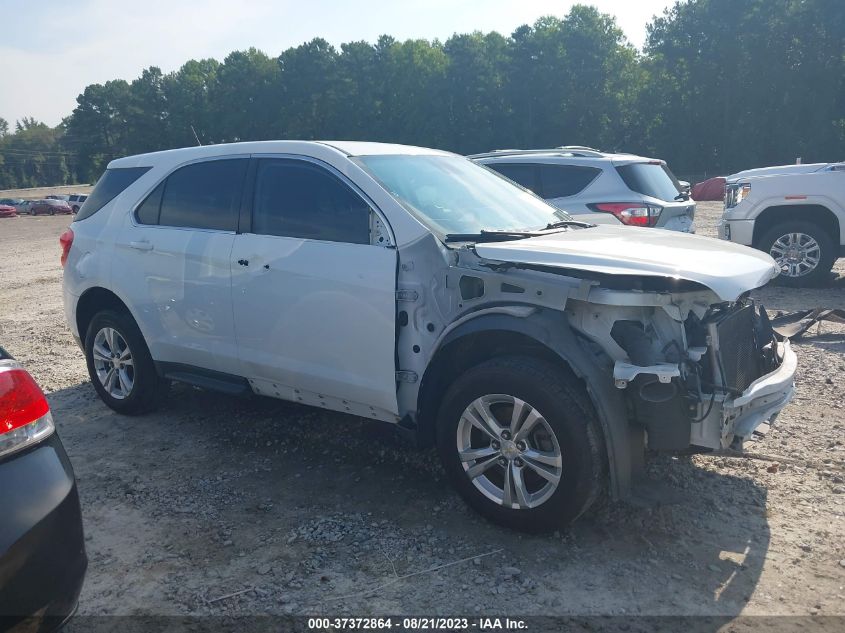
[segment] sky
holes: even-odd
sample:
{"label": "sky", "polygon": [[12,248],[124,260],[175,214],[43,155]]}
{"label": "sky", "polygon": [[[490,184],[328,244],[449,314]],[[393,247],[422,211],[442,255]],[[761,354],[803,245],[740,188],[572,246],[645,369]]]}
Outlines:
{"label": "sky", "polygon": [[[148,66],[158,66],[165,73],[178,69],[186,60],[212,57],[221,60],[231,51],[255,47],[272,56],[319,36],[335,45],[354,40],[374,41],[383,33],[399,39],[420,38],[445,40],[454,33],[498,31],[506,36],[521,24],[530,24],[545,14],[563,17],[575,2],[570,0],[113,0],[0,0],[0,24],[4,25],[0,49],[0,116],[13,124],[26,115],[54,126],[73,111],[77,97],[87,85],[115,79],[133,80]],[[646,24],[675,2],[671,0],[580,0],[614,16],[630,42],[639,48],[644,44]]]}

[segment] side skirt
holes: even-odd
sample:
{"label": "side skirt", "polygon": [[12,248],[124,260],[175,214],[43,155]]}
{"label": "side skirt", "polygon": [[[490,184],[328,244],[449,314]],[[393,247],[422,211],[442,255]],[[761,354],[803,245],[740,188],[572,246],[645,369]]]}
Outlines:
{"label": "side skirt", "polygon": [[251,392],[249,382],[243,377],[178,363],[166,362],[155,362],[157,373],[164,378],[232,395],[244,395]]}

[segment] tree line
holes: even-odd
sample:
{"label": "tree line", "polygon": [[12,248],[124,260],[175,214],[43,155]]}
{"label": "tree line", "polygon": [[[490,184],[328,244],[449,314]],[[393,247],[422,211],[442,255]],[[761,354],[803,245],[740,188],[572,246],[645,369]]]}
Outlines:
{"label": "tree line", "polygon": [[681,0],[647,26],[647,39],[642,53],[629,44],[613,18],[590,6],[576,5],[563,18],[544,17],[505,36],[495,32],[456,34],[444,42],[419,39],[399,41],[385,34],[374,43],[355,41],[335,47],[320,37],[271,57],[255,48],[230,53],[221,63],[213,59],[191,60],[170,74],[152,66],[131,82],[117,80],[87,86],[77,99],[77,107],[54,129],[30,118],[16,122],[14,131],[0,118],[0,189],[95,181],[110,159],[125,155],[189,145],[281,138],[361,139],[423,145],[464,153],[515,147],[527,148],[577,144],[665,158],[678,174],[723,174],[746,168],[794,161],[799,155],[805,162],[845,160],[845,3],[840,0]]}

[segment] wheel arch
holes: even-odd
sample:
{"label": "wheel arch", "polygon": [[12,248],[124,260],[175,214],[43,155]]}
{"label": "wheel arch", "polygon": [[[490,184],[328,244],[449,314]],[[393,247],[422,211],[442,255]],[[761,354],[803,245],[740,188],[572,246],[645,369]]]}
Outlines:
{"label": "wheel arch", "polygon": [[453,379],[471,367],[497,356],[516,354],[543,358],[560,366],[582,382],[600,424],[610,475],[611,494],[615,498],[626,498],[630,493],[632,477],[641,461],[643,446],[642,433],[629,425],[624,401],[606,370],[601,367],[595,354],[588,350],[570,326],[564,312],[541,309],[524,316],[502,313],[487,313],[465,321],[446,334],[440,342],[422,378],[418,394],[417,431],[421,444],[428,445],[433,441],[440,400]]}
{"label": "wheel arch", "polygon": [[79,298],[76,305],[76,324],[80,339],[84,342],[88,327],[92,319],[98,312],[109,309],[128,314],[137,322],[127,305],[119,296],[112,291],[100,286],[95,286],[86,290]]}
{"label": "wheel arch", "polygon": [[837,242],[841,242],[841,230],[842,226],[839,216],[830,208],[822,204],[814,203],[810,204],[787,204],[767,206],[755,219],[752,241],[753,245],[759,248],[762,237],[773,227],[780,223],[801,221],[813,223],[825,229]]}

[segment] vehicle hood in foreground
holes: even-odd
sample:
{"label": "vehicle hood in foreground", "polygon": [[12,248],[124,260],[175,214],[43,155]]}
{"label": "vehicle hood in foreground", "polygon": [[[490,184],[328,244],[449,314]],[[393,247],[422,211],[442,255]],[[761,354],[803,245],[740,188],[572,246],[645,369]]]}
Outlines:
{"label": "vehicle hood in foreground", "polygon": [[777,275],[779,271],[773,259],[767,254],[741,245],[700,236],[649,228],[598,226],[588,229],[572,230],[513,241],[475,244],[477,254],[487,259],[539,266],[579,270],[603,274],[660,277],[688,280],[710,288],[724,301],[734,301],[744,292],[762,286]]}

